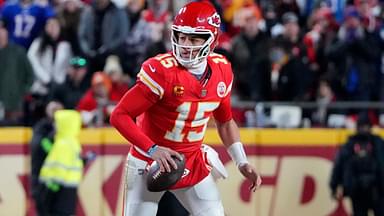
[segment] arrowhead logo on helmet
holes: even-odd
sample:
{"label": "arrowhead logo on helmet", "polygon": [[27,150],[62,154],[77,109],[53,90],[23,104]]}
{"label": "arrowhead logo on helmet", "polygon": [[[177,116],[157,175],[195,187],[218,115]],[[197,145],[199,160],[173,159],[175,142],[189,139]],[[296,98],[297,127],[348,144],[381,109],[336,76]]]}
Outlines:
{"label": "arrowhead logo on helmet", "polygon": [[208,19],[208,23],[213,26],[219,28],[221,23],[221,20],[219,15],[217,14],[219,13],[214,13],[213,15],[207,18]]}

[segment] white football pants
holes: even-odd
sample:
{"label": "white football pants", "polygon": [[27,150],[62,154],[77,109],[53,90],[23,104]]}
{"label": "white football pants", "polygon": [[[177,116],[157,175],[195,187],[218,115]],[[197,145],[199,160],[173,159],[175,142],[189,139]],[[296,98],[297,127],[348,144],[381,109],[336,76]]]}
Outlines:
{"label": "white football pants", "polygon": [[[165,192],[151,192],[146,189],[146,172],[144,172],[148,162],[139,159],[129,154],[128,154],[125,171],[123,216],[155,216],[157,212],[159,200]],[[176,190],[170,190],[191,215],[196,216],[224,216],[224,210],[216,184],[212,175],[209,175],[197,184],[195,186]]]}

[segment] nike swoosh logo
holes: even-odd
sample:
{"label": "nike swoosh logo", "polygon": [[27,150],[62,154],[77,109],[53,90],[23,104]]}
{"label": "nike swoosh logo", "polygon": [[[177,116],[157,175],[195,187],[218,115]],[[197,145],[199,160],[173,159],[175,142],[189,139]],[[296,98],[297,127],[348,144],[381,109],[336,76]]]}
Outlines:
{"label": "nike swoosh logo", "polygon": [[151,72],[154,72],[152,73],[156,72],[156,69],[154,68],[149,64],[149,69],[150,67]]}

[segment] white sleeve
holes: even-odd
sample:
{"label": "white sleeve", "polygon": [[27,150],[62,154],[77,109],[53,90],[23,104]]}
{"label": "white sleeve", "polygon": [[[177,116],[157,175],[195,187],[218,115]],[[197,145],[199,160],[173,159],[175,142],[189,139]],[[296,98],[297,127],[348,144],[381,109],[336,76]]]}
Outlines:
{"label": "white sleeve", "polygon": [[58,45],[56,52],[56,56],[54,64],[53,77],[54,82],[61,84],[65,81],[65,79],[69,65],[70,58],[72,57],[72,50],[70,44],[67,42],[60,42]]}
{"label": "white sleeve", "polygon": [[51,77],[49,71],[46,71],[42,65],[41,62],[41,56],[39,53],[39,48],[41,43],[41,39],[39,38],[38,38],[34,40],[29,49],[27,54],[32,66],[36,79],[41,81],[45,84],[49,83],[51,81]]}

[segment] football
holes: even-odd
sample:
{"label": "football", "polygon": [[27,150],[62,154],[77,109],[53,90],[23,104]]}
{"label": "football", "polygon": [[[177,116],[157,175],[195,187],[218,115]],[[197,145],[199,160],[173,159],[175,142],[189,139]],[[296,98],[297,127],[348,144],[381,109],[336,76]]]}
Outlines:
{"label": "football", "polygon": [[161,172],[159,166],[156,161],[153,161],[153,162],[150,166],[147,173],[147,189],[152,192],[158,192],[166,190],[175,184],[182,176],[184,172],[185,166],[185,159],[183,154],[182,156],[182,160],[175,156],[172,156],[172,157],[177,165],[177,169],[174,169],[171,165],[171,172]]}

